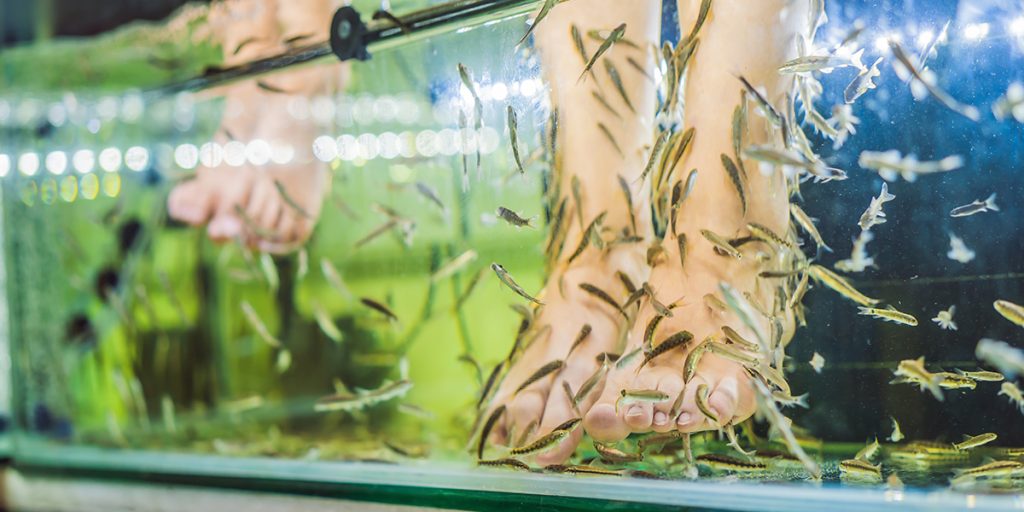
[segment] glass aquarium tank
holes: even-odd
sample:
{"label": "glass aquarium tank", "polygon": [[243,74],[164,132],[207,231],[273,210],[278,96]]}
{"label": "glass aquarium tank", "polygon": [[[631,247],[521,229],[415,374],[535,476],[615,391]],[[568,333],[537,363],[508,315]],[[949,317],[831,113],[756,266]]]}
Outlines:
{"label": "glass aquarium tank", "polygon": [[0,101],[4,350],[0,365],[10,367],[10,455],[20,471],[213,486],[464,509],[515,506],[784,510],[834,508],[1006,509],[1024,507],[1024,277],[1020,158],[1024,151],[1024,4],[986,0],[771,1],[745,10],[734,0],[640,1],[635,8],[587,8],[585,2],[462,0],[451,2],[356,3],[345,17],[314,16],[316,31],[290,30],[304,18],[279,6],[274,28],[230,28],[231,3],[189,4],[162,23],[135,24],[83,41],[57,41],[3,50]]}

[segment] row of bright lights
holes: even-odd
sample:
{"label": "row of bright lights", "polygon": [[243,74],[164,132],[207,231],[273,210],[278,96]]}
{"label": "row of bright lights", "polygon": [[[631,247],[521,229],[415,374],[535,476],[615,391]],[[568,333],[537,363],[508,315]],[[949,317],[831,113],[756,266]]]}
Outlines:
{"label": "row of bright lights", "polygon": [[386,132],[376,135],[368,133],[356,136],[346,134],[336,138],[326,135],[321,136],[313,141],[313,154],[319,161],[330,162],[338,158],[344,161],[372,160],[378,158],[386,159],[445,156],[452,156],[458,154],[471,154],[478,151],[483,154],[490,154],[497,150],[500,143],[500,136],[494,128],[485,127],[478,132],[468,129],[458,130],[449,128],[438,130],[423,130],[417,133],[409,132],[400,133]]}
{"label": "row of bright lights", "polygon": [[[312,143],[312,153],[319,161],[330,162],[339,159],[346,161],[366,161],[380,158],[385,159],[446,156],[475,153],[478,145],[482,154],[489,154],[495,151],[500,143],[500,136],[494,128],[484,127],[478,136],[474,131],[449,129],[397,133],[387,132],[378,134],[366,133],[357,136],[346,134],[335,138],[328,135],[320,135]],[[209,168],[225,165],[237,167],[247,164],[262,166],[271,163],[282,165],[290,163],[296,158],[295,149],[289,145],[272,144],[262,139],[255,139],[247,143],[232,141],[222,145],[215,142],[208,142],[198,146],[194,144],[180,144],[173,150],[174,165],[185,170],[191,170],[200,165]]]}
{"label": "row of bright lights", "polygon": [[[421,110],[418,102],[412,97],[364,94],[356,97],[342,96],[320,96],[313,98],[298,96],[291,98],[287,106],[288,113],[297,120],[303,121],[311,119],[322,125],[327,125],[336,122],[344,126],[351,126],[361,121],[373,121],[383,123],[397,122],[408,125],[419,122]],[[131,123],[139,121],[144,113],[145,105],[138,95],[128,95],[123,98],[103,97],[90,108],[82,108],[75,96],[69,96],[60,101],[48,103],[43,100],[30,98],[20,101],[0,98],[0,124],[30,124],[43,117],[54,126],[61,127],[69,121],[86,126],[94,133],[98,131],[101,122],[111,121],[116,118]],[[517,81],[477,84],[477,91],[482,100],[502,102],[517,96],[527,98],[533,97],[544,88],[540,79],[525,79]],[[174,108],[176,118],[183,116],[182,126],[191,126],[195,107],[191,99],[180,96]],[[471,100],[470,92],[464,86],[460,86],[460,95]]]}
{"label": "row of bright lights", "polygon": [[[313,141],[313,156],[327,163],[337,159],[347,161],[444,156],[475,153],[478,147],[482,154],[494,153],[500,143],[500,136],[495,129],[486,126],[478,133],[473,130],[446,129],[396,133],[386,132],[379,134],[366,133],[356,136],[346,134],[335,138],[324,134]],[[111,173],[117,172],[123,166],[138,173],[149,167],[150,151],[141,146],[133,146],[123,151],[114,147],[105,148],[98,153],[88,149],[82,149],[70,154],[62,150],[50,151],[44,155],[34,152],[26,152],[15,157],[0,153],[0,177],[7,176],[13,169],[26,176],[35,176],[42,170],[58,177],[73,170],[81,174],[88,174],[98,169]],[[225,165],[237,167],[247,164],[261,166],[272,163],[281,165],[291,163],[296,158],[296,150],[290,145],[273,144],[261,139],[255,139],[247,143],[232,141],[222,145],[215,142],[208,142],[199,146],[188,143],[173,147],[173,159],[176,166],[186,171],[201,166],[211,168]]]}
{"label": "row of bright lights", "polygon": [[[964,40],[975,43],[983,40],[990,35],[992,27],[991,23],[980,22],[964,24],[960,33]],[[878,36],[874,42],[875,49],[879,51],[887,51],[889,47],[889,41],[902,42],[902,36],[898,31]],[[1010,36],[1020,39],[1024,39],[1024,16],[1019,16],[1007,23],[1006,29]],[[916,36],[915,41],[918,47],[925,47],[935,36],[935,32],[929,28],[919,32]]]}
{"label": "row of bright lights", "polygon": [[6,176],[14,169],[26,176],[33,176],[43,169],[54,175],[62,175],[72,169],[81,174],[91,173],[99,168],[107,172],[116,172],[121,168],[122,164],[130,170],[138,172],[146,169],[150,158],[148,149],[140,146],[131,146],[123,152],[115,147],[109,147],[102,150],[97,155],[93,150],[83,149],[76,151],[69,157],[67,152],[58,150],[49,152],[42,157],[37,152],[24,152],[14,159],[9,155],[0,153],[0,177]]}

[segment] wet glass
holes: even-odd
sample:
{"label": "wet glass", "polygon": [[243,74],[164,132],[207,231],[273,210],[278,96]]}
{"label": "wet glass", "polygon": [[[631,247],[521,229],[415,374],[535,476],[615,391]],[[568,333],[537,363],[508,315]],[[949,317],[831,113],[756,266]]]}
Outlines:
{"label": "wet glass", "polygon": [[[481,390],[492,368],[508,355],[521,320],[511,304],[525,304],[490,269],[499,262],[527,292],[541,289],[546,269],[545,240],[554,211],[547,198],[554,159],[549,149],[552,112],[535,47],[517,44],[525,29],[523,15],[380,51],[346,71],[328,58],[312,65],[330,76],[349,76],[343,89],[307,96],[268,91],[281,117],[260,122],[305,127],[311,135],[297,145],[261,137],[235,139],[220,128],[231,107],[257,113],[270,107],[204,91],[159,97],[141,91],[216,67],[220,54],[204,43],[133,51],[128,30],[100,42],[134,59],[68,67],[63,80],[49,65],[44,77],[28,72],[34,53],[22,49],[5,58],[16,68],[0,98],[3,235],[16,459],[37,465],[185,475],[269,479],[281,490],[298,483],[408,486],[426,495],[438,488],[458,489],[470,503],[490,492],[657,504],[738,507],[820,500],[849,508],[887,501],[963,503],[965,493],[982,492],[981,505],[1001,506],[1000,495],[1021,491],[1021,473],[947,492],[953,472],[995,460],[1021,461],[1023,415],[994,382],[977,382],[972,389],[945,389],[942,402],[908,384],[891,384],[898,362],[923,356],[931,371],[993,369],[976,358],[980,338],[1003,339],[1020,348],[1020,329],[992,309],[995,299],[1024,303],[1019,164],[1022,147],[1012,84],[1023,81],[1024,9],[981,0],[954,2],[831,2],[813,48],[824,53],[852,36],[866,68],[882,58],[874,84],[843,113],[844,91],[860,71],[849,66],[814,75],[824,87],[815,105],[827,120],[851,114],[859,119],[842,145],[802,123],[815,153],[849,179],[801,186],[799,202],[835,252],[814,251],[809,235],[797,231],[812,262],[831,268],[851,257],[860,217],[884,184],[895,197],[866,247],[873,263],[844,273],[861,292],[916,317],[916,328],[858,314],[856,305],[816,282],[806,296],[806,322],[786,348],[785,376],[795,395],[809,392],[809,408],[787,408],[800,444],[824,469],[821,487],[788,455],[763,421],[752,423],[760,467],[699,465],[697,480],[674,440],[638,464],[605,464],[624,478],[519,473],[477,466],[469,449]],[[167,194],[202,167],[229,171],[297,165],[326,167],[331,178],[316,229],[299,251],[273,256],[234,241],[214,245],[204,230],[167,219]],[[865,153],[891,150],[929,162],[959,155],[958,169],[914,177],[881,175],[864,162]],[[977,120],[954,110],[895,71],[894,41],[955,101],[978,109]],[[875,438],[882,442],[880,478],[842,476],[839,465]],[[693,438],[694,453],[740,457],[713,431]],[[995,193],[999,210],[954,218],[949,211]],[[519,150],[527,172],[516,170],[505,111],[509,104],[517,111]],[[984,432],[998,433],[998,441],[974,450],[960,451],[951,444]],[[514,227],[497,217],[499,205],[532,219],[533,227]],[[458,75],[460,62],[469,70],[484,116],[475,119],[475,99]],[[952,305],[957,330],[942,329],[932,318]],[[597,453],[586,440],[571,461],[591,462]],[[429,2],[392,2],[396,15]],[[627,477],[637,470],[672,482]],[[884,483],[895,473],[906,488]],[[816,353],[824,362],[819,372],[810,364]],[[641,435],[620,445],[633,451]],[[894,421],[906,438],[892,439]],[[992,105],[1012,103],[1004,116]],[[863,492],[834,496],[846,486]]]}

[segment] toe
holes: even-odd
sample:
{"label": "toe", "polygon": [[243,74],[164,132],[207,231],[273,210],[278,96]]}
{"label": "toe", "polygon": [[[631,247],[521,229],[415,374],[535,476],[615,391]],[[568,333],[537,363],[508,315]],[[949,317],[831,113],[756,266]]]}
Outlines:
{"label": "toe", "polygon": [[[654,411],[653,405],[648,402],[640,402],[626,407],[620,411],[623,421],[631,428],[634,433],[650,432],[652,426]],[[655,390],[660,379],[660,368],[647,368],[638,375],[629,389],[646,390]]]}
{"label": "toe", "polygon": [[[562,389],[562,382],[569,382],[559,379],[548,394],[548,402],[543,415],[544,420],[534,436],[534,440],[549,433],[560,425],[574,418],[579,418],[570,399]],[[540,465],[559,464],[565,461],[572,453],[580,442],[580,437],[582,433],[579,428],[573,431],[571,435],[563,440],[553,449],[538,456],[537,461]]]}
{"label": "toe", "polygon": [[654,412],[652,424],[653,430],[660,432],[666,432],[675,428],[675,419],[672,415],[674,406],[684,390],[684,384],[680,375],[676,372],[672,372],[662,376],[658,385],[658,389],[666,394],[671,398],[667,401],[658,403],[654,405]]}
{"label": "toe", "polygon": [[242,233],[242,229],[243,225],[241,221],[235,214],[223,213],[214,217],[210,222],[207,229],[209,238],[216,242],[225,242],[239,237]]}
{"label": "toe", "polygon": [[584,419],[584,429],[596,440],[602,442],[616,442],[626,438],[630,432],[630,428],[621,419],[614,406],[614,399],[610,402],[602,399],[591,408]]}
{"label": "toe", "polygon": [[[504,423],[495,426],[490,434],[489,441],[492,444],[496,446],[508,446],[508,432]],[[488,418],[484,415],[484,419]]]}
{"label": "toe", "polygon": [[653,409],[651,405],[647,403],[633,404],[627,407],[621,412],[623,416],[623,421],[636,433],[646,432],[650,430],[653,419]]}
{"label": "toe", "polygon": [[307,241],[311,233],[312,222],[293,209],[286,207],[281,212],[276,226],[272,229],[278,236],[276,241],[261,242],[261,248],[270,252],[285,252],[293,250]]}
{"label": "toe", "polygon": [[675,420],[677,429],[683,432],[695,432],[703,428],[707,419],[699,409],[696,404],[696,389],[702,384],[706,384],[705,378],[698,374],[686,385],[683,391],[683,400],[679,415]]}
{"label": "toe", "polygon": [[708,400],[709,405],[723,424],[729,423],[734,416],[737,408],[739,395],[737,379],[731,375],[720,380],[717,385],[711,393]]}
{"label": "toe", "polygon": [[[544,466],[552,464],[559,464],[563,463],[571,456],[582,439],[583,431],[581,428],[576,428],[571,434],[554,448],[537,456],[536,461],[538,464]],[[544,435],[550,432],[550,429],[542,429],[538,433],[538,435]]]}
{"label": "toe", "polygon": [[545,402],[545,395],[538,390],[526,390],[513,397],[509,403],[505,417],[505,426],[509,436],[508,442],[513,445],[519,441],[511,436],[520,437],[530,428],[530,424],[537,425],[542,420],[541,416],[544,410]]}
{"label": "toe", "polygon": [[255,187],[250,198],[249,206],[247,210],[250,217],[263,232],[260,237],[269,237],[275,240],[281,239],[281,233],[276,230],[278,222],[285,206],[271,180],[260,180]]}
{"label": "toe", "polygon": [[740,375],[731,375],[721,380],[709,398],[709,402],[712,408],[721,413],[724,421],[730,421],[734,424],[741,422],[752,416],[756,408],[756,401],[749,377],[740,371]]}
{"label": "toe", "polygon": [[215,209],[207,229],[208,235],[214,242],[223,242],[239,238],[244,234],[245,224],[238,211],[244,212],[244,207],[248,202],[253,185],[247,172],[239,175],[231,175],[238,183],[228,183],[224,181],[229,175],[224,174],[218,175],[216,185],[220,187],[215,203],[210,205]]}
{"label": "toe", "polygon": [[203,224],[208,220],[211,213],[211,206],[212,194],[197,178],[182,183],[174,187],[168,198],[168,215],[174,219],[194,226]]}

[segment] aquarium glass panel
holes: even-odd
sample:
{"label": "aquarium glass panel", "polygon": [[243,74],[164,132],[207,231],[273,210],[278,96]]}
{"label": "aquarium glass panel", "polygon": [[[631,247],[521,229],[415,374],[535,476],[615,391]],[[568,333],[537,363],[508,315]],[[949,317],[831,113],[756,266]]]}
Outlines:
{"label": "aquarium glass panel", "polygon": [[592,502],[740,509],[848,508],[906,503],[939,508],[1018,506],[1024,483],[1024,340],[1022,128],[1024,121],[1024,7],[1010,1],[810,1],[637,3],[631,10],[609,1],[519,2],[427,32],[406,23],[417,9],[478,8],[494,2],[355,4],[371,30],[390,23],[393,34],[370,48],[371,59],[340,63],[332,56],[214,86],[170,86],[325,41],[329,18],[318,19],[316,32],[288,31],[291,10],[251,37],[226,29],[217,3],[188,5],[164,22],[130,25],[84,41],[58,40],[4,50],[0,116],[4,304],[0,311],[6,346],[0,361],[0,421],[12,424],[16,464],[120,475],[171,475],[194,482],[298,492],[361,488],[361,499],[439,505],[444,491],[470,508],[510,497],[539,505],[577,507]]}

